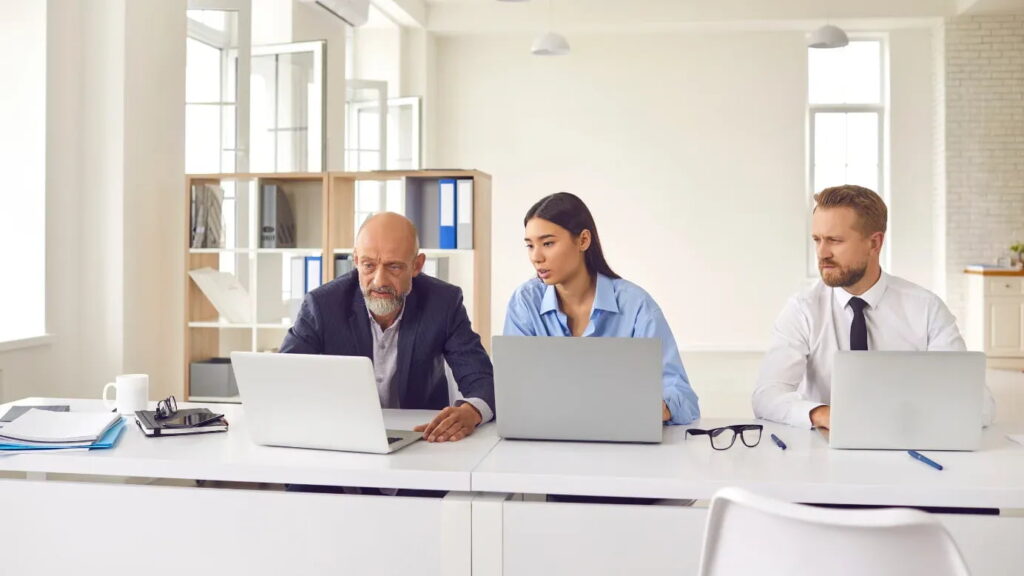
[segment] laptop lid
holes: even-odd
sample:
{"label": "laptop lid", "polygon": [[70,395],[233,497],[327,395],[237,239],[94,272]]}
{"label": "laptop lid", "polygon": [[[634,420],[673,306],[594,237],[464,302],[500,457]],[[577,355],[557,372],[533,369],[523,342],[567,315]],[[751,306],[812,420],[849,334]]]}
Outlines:
{"label": "laptop lid", "polygon": [[662,376],[661,343],[659,339],[495,336],[492,341],[498,434],[504,438],[629,442],[660,442],[662,438]]}
{"label": "laptop lid", "polygon": [[243,352],[232,352],[231,357],[249,433],[255,443],[263,445],[378,453],[387,453],[414,441],[420,435],[412,432],[403,433],[409,440],[389,444],[371,362],[368,358],[352,356],[282,354]]}
{"label": "laptop lid", "polygon": [[985,355],[979,352],[947,352],[839,351],[835,355],[832,380],[829,441],[832,448],[943,450],[976,450],[980,447],[985,373]]}

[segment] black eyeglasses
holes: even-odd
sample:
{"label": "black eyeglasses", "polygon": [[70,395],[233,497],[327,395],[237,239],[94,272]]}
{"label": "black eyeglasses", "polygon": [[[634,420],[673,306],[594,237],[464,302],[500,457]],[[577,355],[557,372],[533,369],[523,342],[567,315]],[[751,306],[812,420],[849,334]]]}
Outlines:
{"label": "black eyeglasses", "polygon": [[155,411],[157,419],[165,419],[170,417],[177,413],[178,410],[175,397],[172,395],[167,398],[158,402]]}
{"label": "black eyeglasses", "polygon": [[716,428],[707,430],[703,429],[686,429],[685,439],[688,439],[690,435],[708,435],[712,446],[715,450],[725,450],[730,448],[734,443],[738,435],[740,437],[744,445],[751,448],[757,446],[760,442],[763,426],[759,424],[742,424]]}

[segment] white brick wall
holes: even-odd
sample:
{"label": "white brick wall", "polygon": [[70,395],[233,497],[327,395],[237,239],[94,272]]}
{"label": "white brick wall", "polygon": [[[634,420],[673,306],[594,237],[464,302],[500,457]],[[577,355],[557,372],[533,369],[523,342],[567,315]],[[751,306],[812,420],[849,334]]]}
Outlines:
{"label": "white brick wall", "polygon": [[947,303],[963,324],[966,289],[962,268],[969,263],[992,263],[1000,256],[1009,255],[1008,247],[1018,241],[1024,242],[1024,15],[962,17],[948,20],[944,25],[945,76],[945,194]]}

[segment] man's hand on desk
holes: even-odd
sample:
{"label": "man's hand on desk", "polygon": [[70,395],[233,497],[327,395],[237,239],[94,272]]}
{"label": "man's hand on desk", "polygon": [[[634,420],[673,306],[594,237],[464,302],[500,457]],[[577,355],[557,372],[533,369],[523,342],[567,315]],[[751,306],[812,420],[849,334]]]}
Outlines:
{"label": "man's hand on desk", "polygon": [[471,434],[476,427],[482,420],[482,416],[472,404],[467,402],[457,407],[446,407],[428,424],[415,427],[414,431],[423,432],[423,438],[430,442],[458,441]]}
{"label": "man's hand on desk", "polygon": [[812,426],[818,428],[824,428],[828,429],[830,426],[830,406],[824,405],[812,409],[809,415]]}

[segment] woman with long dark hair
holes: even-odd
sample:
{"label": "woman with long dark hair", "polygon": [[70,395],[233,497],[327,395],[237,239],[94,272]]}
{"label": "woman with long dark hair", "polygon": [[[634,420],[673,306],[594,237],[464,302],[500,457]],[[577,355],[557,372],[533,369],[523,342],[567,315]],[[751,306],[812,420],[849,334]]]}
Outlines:
{"label": "woman with long dark hair", "polygon": [[659,306],[642,288],[623,279],[611,269],[605,259],[593,217],[581,199],[572,194],[561,192],[543,198],[531,207],[524,218],[526,249],[538,276],[518,287],[508,305],[504,330],[504,335],[659,338],[662,344],[663,380],[663,421],[673,424],[687,424],[700,417],[698,398],[691,387],[670,328]]}

